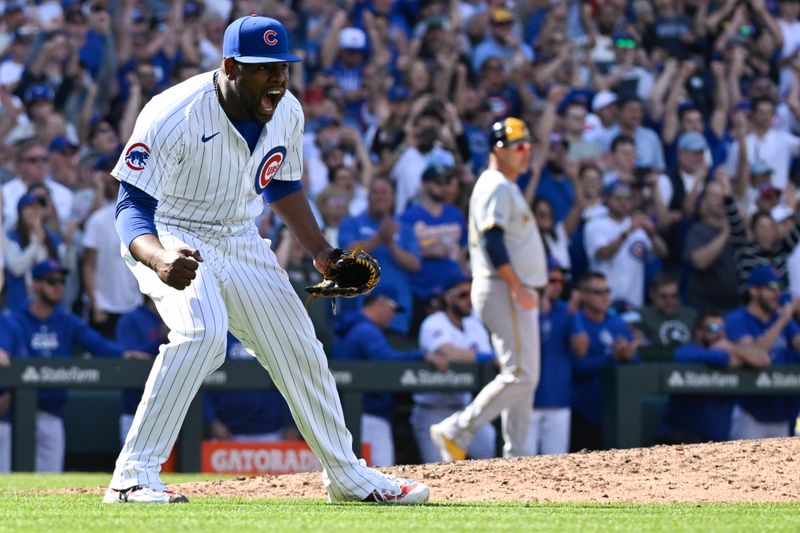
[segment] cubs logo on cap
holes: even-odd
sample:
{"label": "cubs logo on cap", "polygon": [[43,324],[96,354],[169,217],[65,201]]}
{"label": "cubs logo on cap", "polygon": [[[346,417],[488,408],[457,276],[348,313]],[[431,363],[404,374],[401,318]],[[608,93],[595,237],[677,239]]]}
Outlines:
{"label": "cubs logo on cap", "polygon": [[286,152],[286,148],[282,146],[277,146],[271,150],[265,155],[260,164],[257,171],[255,181],[255,188],[258,194],[261,194],[280,169],[285,158]]}
{"label": "cubs logo on cap", "polygon": [[508,117],[493,123],[489,138],[491,147],[505,147],[510,146],[524,142],[530,142],[532,138],[526,124],[521,119],[513,117]]}
{"label": "cubs logo on cap", "polygon": [[234,58],[237,62],[250,64],[280,62],[299,62],[301,58],[289,53],[289,43],[287,31],[281,22],[269,17],[252,15],[239,18],[230,24],[225,31],[223,41],[223,57]]}
{"label": "cubs logo on cap", "polygon": [[125,160],[126,164],[131,170],[140,171],[144,169],[150,156],[151,152],[150,148],[146,144],[139,142],[130,146],[125,153]]}

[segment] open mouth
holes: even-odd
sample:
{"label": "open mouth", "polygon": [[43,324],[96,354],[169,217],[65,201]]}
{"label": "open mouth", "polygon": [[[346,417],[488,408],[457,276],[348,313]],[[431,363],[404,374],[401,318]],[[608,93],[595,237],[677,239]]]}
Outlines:
{"label": "open mouth", "polygon": [[273,114],[279,101],[282,96],[283,90],[280,88],[273,88],[268,90],[267,90],[261,99],[261,110],[263,114],[268,115]]}

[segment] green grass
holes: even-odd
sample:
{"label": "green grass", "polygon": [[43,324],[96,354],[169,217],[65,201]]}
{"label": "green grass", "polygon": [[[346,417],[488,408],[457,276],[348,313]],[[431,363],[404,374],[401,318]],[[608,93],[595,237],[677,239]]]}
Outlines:
{"label": "green grass", "polygon": [[[101,474],[82,474],[46,475],[14,474],[0,477],[0,531],[78,531],[85,532],[100,531],[148,533],[152,531],[200,531],[204,532],[269,530],[282,532],[300,530],[337,531],[540,531],[575,532],[608,531],[800,531],[800,504],[648,504],[563,504],[433,503],[425,506],[395,507],[355,503],[330,505],[318,500],[249,500],[234,498],[193,498],[189,505],[156,506],[102,505],[98,495],[39,494],[31,491],[42,488],[93,487],[107,484],[108,476]],[[166,482],[195,481],[214,478],[208,475],[165,475]]]}

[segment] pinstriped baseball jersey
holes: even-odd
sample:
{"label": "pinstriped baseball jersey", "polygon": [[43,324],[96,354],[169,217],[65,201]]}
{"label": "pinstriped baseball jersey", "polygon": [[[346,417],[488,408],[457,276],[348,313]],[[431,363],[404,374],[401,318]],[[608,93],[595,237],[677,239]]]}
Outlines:
{"label": "pinstriped baseball jersey", "polygon": [[112,172],[117,179],[135,186],[159,201],[154,221],[195,231],[237,234],[251,226],[253,219],[264,209],[261,194],[271,180],[299,180],[302,175],[302,145],[304,117],[299,101],[288,90],[279,103],[271,120],[264,127],[252,155],[246,142],[229,120],[216,99],[213,80],[214,72],[208,72],[196,76],[157,95],[144,108],[138,118],[132,135]]}

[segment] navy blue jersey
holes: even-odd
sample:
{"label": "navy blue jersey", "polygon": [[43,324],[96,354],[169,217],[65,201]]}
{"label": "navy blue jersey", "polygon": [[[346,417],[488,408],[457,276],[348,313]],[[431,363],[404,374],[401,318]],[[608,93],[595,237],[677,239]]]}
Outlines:
{"label": "navy blue jersey", "polygon": [[[748,396],[740,397],[738,401],[739,405],[756,419],[762,422],[788,422],[795,419],[797,415],[797,396]],[[773,314],[767,322],[763,322],[747,311],[746,307],[741,307],[732,311],[725,317],[726,329],[731,341],[736,342],[745,337],[751,337],[755,339],[763,335],[778,318],[778,313]],[[769,352],[772,367],[794,363],[798,360],[797,355],[792,348],[792,341],[800,332],[800,326],[792,319],[779,335]]]}
{"label": "navy blue jersey", "polygon": [[570,316],[565,302],[559,300],[554,302],[548,314],[540,312],[539,319],[541,343],[541,370],[539,383],[535,394],[534,407],[570,407],[572,372],[570,356],[570,336],[585,332],[582,319],[578,315]]}
{"label": "navy blue jersey", "polygon": [[[589,337],[589,349],[587,355],[581,358],[573,355],[572,360],[573,377],[572,384],[571,405],[573,410],[590,422],[599,426],[602,422],[603,411],[602,378],[603,370],[618,363],[613,357],[613,346],[616,339],[621,337],[631,342],[632,334],[626,323],[616,315],[607,314],[605,320],[601,322],[595,322],[589,319],[583,312],[578,312]],[[638,362],[638,353],[634,361]]]}

